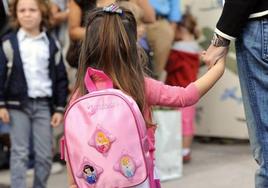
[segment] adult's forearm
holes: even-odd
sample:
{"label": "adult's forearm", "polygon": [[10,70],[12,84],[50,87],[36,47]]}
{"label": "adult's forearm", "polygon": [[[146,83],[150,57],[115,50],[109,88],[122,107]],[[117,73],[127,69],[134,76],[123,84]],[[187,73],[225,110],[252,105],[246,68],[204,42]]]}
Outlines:
{"label": "adult's forearm", "polygon": [[70,35],[70,39],[75,41],[79,40],[83,40],[85,36],[85,28],[81,27],[78,27],[74,29],[71,29],[69,33]]}
{"label": "adult's forearm", "polygon": [[252,10],[256,5],[259,1],[260,0],[226,0],[223,9],[221,16],[216,26],[217,29],[221,32],[231,37],[236,38],[240,33],[242,29],[245,25],[249,17],[249,16],[252,12]]}
{"label": "adult's forearm", "polygon": [[155,21],[156,19],[155,12],[153,8],[150,4],[148,0],[139,0],[138,2],[137,0],[137,4],[141,9],[142,7],[144,13],[143,20],[143,21],[147,23],[151,23]]}

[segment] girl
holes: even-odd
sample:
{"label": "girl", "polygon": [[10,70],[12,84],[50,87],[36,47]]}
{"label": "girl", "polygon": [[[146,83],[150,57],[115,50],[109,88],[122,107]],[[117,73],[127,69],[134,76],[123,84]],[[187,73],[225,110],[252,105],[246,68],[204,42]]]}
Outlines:
{"label": "girl", "polygon": [[[135,18],[131,12],[125,9],[115,8],[113,4],[113,9],[105,8],[96,8],[90,12],[86,29],[86,35],[84,40],[82,46],[78,71],[78,76],[74,92],[72,99],[85,95],[87,92],[84,82],[84,78],[88,67],[99,69],[109,76],[116,88],[121,90],[132,97],[136,101],[146,120],[147,124],[151,158],[153,161],[154,149],[154,133],[156,126],[151,123],[150,114],[151,105],[160,105],[176,107],[181,106],[187,106],[192,105],[197,102],[199,98],[205,94],[223,74],[225,66],[223,58],[202,77],[185,88],[169,86],[148,77],[144,74],[143,65],[146,64],[142,60],[140,48],[137,45],[137,31]],[[69,183],[71,187],[76,187],[71,175],[69,168],[68,171],[70,179]],[[160,186],[159,181],[156,180],[152,187]],[[94,77],[95,84],[102,78]],[[141,186],[148,188],[149,184]]]}
{"label": "girl", "polygon": [[[197,22],[195,18],[191,15],[190,10],[187,10],[185,14],[182,16],[182,20],[177,24],[175,35],[175,41],[171,50],[166,68],[167,74],[166,82],[168,85],[185,87],[189,84],[197,79],[197,77],[199,66],[199,53],[202,51],[196,40],[199,36],[199,32],[197,28]],[[195,106],[193,105],[181,109],[182,121],[183,145],[183,149],[182,153],[183,157],[183,162],[186,163],[191,160],[191,150],[190,150],[193,138],[194,130],[195,110]]]}
{"label": "girl", "polygon": [[[11,179],[11,188],[26,188],[26,173],[28,160],[30,137],[32,140],[35,158],[35,162],[34,167],[35,171],[33,188],[45,188],[50,172],[52,161],[52,133],[51,126],[56,127],[61,124],[67,95],[67,84],[68,84],[66,72],[62,59],[60,51],[54,40],[46,31],[49,26],[50,15],[48,2],[43,0],[14,0],[11,6],[11,10],[12,24],[15,30],[3,38],[0,48],[0,118],[3,122],[11,124],[11,157],[10,161]],[[5,53],[6,45],[10,43],[10,53]],[[8,66],[11,62],[12,67]]]}

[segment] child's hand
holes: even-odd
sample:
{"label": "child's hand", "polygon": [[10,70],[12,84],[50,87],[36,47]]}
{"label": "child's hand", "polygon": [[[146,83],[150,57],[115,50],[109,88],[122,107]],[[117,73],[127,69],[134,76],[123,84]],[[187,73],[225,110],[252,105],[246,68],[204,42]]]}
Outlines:
{"label": "child's hand", "polygon": [[208,70],[209,69],[217,63],[218,63],[218,59],[219,60],[226,57],[226,56],[228,52],[228,47],[216,47],[211,44],[207,50],[203,52],[201,58],[206,65],[208,66]]}
{"label": "child's hand", "polygon": [[6,108],[0,108],[0,121],[1,119],[3,123],[8,124],[10,121],[10,119],[8,111]]}
{"label": "child's hand", "polygon": [[57,127],[62,123],[63,119],[63,114],[58,112],[54,113],[52,117],[51,122],[52,127]]}
{"label": "child's hand", "polygon": [[206,73],[194,82],[194,83],[197,88],[199,92],[200,97],[202,97],[204,94],[208,92],[208,90],[212,88],[213,86],[223,74],[225,69],[225,57],[218,59],[217,63],[210,68]]}

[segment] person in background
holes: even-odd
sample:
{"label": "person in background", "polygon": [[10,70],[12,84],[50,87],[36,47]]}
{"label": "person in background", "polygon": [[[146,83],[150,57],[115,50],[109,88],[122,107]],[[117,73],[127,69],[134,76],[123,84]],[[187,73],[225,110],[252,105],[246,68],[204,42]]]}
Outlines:
{"label": "person in background", "polygon": [[141,18],[144,23],[151,23],[155,21],[155,14],[154,10],[151,5],[150,6],[149,0],[97,0],[97,7],[102,7],[107,6],[111,4],[116,2],[119,3],[124,2],[128,2],[136,4],[139,8],[140,7],[143,13],[142,14],[142,18]]}
{"label": "person in background", "polygon": [[268,0],[225,0],[225,2],[222,13],[216,26],[215,33],[210,46],[203,54],[202,58],[207,64],[210,69],[217,63],[219,59],[227,55],[229,45],[231,40],[235,40],[236,52],[237,58],[238,74],[240,82],[245,111],[249,134],[250,141],[254,158],[260,167],[256,172],[255,181],[255,188],[268,188],[268,122],[268,74],[268,46]]}
{"label": "person in background", "polygon": [[[185,87],[192,82],[194,82],[197,78],[199,66],[199,56],[201,49],[197,41],[199,35],[199,31],[197,27],[197,22],[191,13],[189,9],[187,9],[185,14],[182,16],[182,20],[177,24],[175,35],[175,42],[174,42],[171,50],[166,68],[167,73],[166,84],[171,85]],[[191,147],[194,133],[195,121],[195,104],[181,109],[182,126],[183,144],[183,148],[182,152],[183,158],[183,162],[186,163],[191,160]]]}
{"label": "person in background", "polygon": [[[52,127],[56,127],[60,125],[63,119],[63,114],[65,107],[67,95],[67,88],[68,82],[65,67],[62,58],[60,50],[55,41],[48,31],[50,27],[50,9],[48,1],[38,0],[13,0],[11,7],[11,20],[14,31],[2,38],[0,49],[0,119],[5,123],[10,124],[11,128],[10,134],[11,138],[11,157],[10,161],[11,179],[11,188],[26,188],[26,170],[27,170],[30,140],[32,137],[35,161],[34,168],[35,172],[33,186],[35,188],[45,188],[50,172],[52,161]],[[5,51],[6,44],[11,44],[12,53],[12,59]],[[12,67],[6,65],[11,62]]]}
{"label": "person in background", "polygon": [[[138,37],[137,39],[139,44],[143,49],[147,55],[148,59],[148,65],[147,63],[148,69],[148,71],[147,71],[149,75],[152,75],[153,67],[151,49],[148,43],[147,37],[146,34],[146,28],[149,20],[150,22],[148,23],[153,23],[155,20],[155,15],[154,11],[152,7],[147,0],[141,2],[145,3],[140,5],[139,7],[138,2],[134,1],[126,1],[122,0],[118,2],[118,4],[119,6],[127,9],[131,11],[135,17],[135,18],[137,22],[137,29]],[[150,11],[146,13],[145,15],[145,11]]]}
{"label": "person in background", "polygon": [[0,27],[1,25],[0,30],[0,38],[6,34],[6,33],[10,31],[11,27],[10,29],[9,22],[9,5],[8,7],[9,1],[7,0],[4,0],[0,1]]}
{"label": "person in background", "polygon": [[[94,0],[90,1],[80,0],[71,0],[70,3],[69,24],[69,32],[71,43],[66,57],[67,61],[70,65],[71,66],[76,68],[78,67],[79,55],[79,50],[81,45],[81,41],[83,40],[85,34],[85,30],[84,26],[85,24],[84,20],[86,19],[86,14],[93,8],[97,6],[98,7],[103,7],[115,2],[116,2],[116,0]],[[154,11],[147,0],[131,0],[130,2],[134,3],[140,7],[143,11],[144,12],[142,18],[143,21],[148,23],[149,21],[150,23],[155,20],[155,16]],[[119,0],[118,0],[119,3],[121,1]]]}
{"label": "person in background", "polygon": [[78,65],[81,43],[83,39],[85,34],[85,30],[84,25],[85,27],[86,16],[89,11],[96,7],[97,0],[70,0],[69,7],[68,26],[70,42],[69,47],[67,51],[66,58],[66,60],[70,66],[77,69]]}
{"label": "person in background", "polygon": [[68,16],[69,12],[68,3],[69,0],[52,0],[51,3],[52,22],[53,24],[54,29],[53,29],[57,40],[59,40],[62,47],[64,47],[66,42],[66,38],[67,24]]}
{"label": "person in background", "polygon": [[149,44],[153,51],[154,73],[158,80],[164,81],[166,76],[165,69],[164,71],[168,58],[169,54],[174,38],[175,31],[176,27],[176,23],[180,21],[181,17],[180,8],[180,0],[150,0],[150,5],[154,8],[156,15],[156,20],[153,24],[148,24],[146,31],[147,37]]}
{"label": "person in background", "polygon": [[84,38],[85,32],[85,21],[87,12],[88,12],[94,8],[95,8],[97,4],[97,0],[93,0],[89,1],[85,0],[70,0],[69,11],[69,16],[68,20],[69,24],[69,31],[70,39],[74,41],[81,40]]}
{"label": "person in background", "polygon": [[[0,169],[9,167],[10,146],[10,141],[9,137],[10,127],[5,125],[0,121]],[[3,0],[1,1],[0,2],[0,39],[7,33],[9,32],[10,28],[9,24],[8,23],[9,17],[8,4],[8,0]]]}

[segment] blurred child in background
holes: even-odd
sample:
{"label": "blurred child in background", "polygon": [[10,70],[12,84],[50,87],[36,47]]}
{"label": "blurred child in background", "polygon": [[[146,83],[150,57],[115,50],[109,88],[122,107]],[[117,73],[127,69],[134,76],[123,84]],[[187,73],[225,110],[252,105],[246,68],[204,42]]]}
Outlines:
{"label": "blurred child in background", "polygon": [[[192,82],[196,80],[198,72],[199,64],[199,54],[201,49],[196,40],[199,36],[199,32],[197,28],[197,22],[195,18],[191,14],[188,9],[182,17],[182,21],[177,24],[175,35],[175,41],[171,50],[167,65],[166,67],[167,75],[166,83],[170,85],[186,87]],[[191,161],[191,146],[193,138],[194,133],[195,111],[195,105],[187,107],[181,109],[182,115],[182,122],[183,144],[183,162],[185,163]]]}

